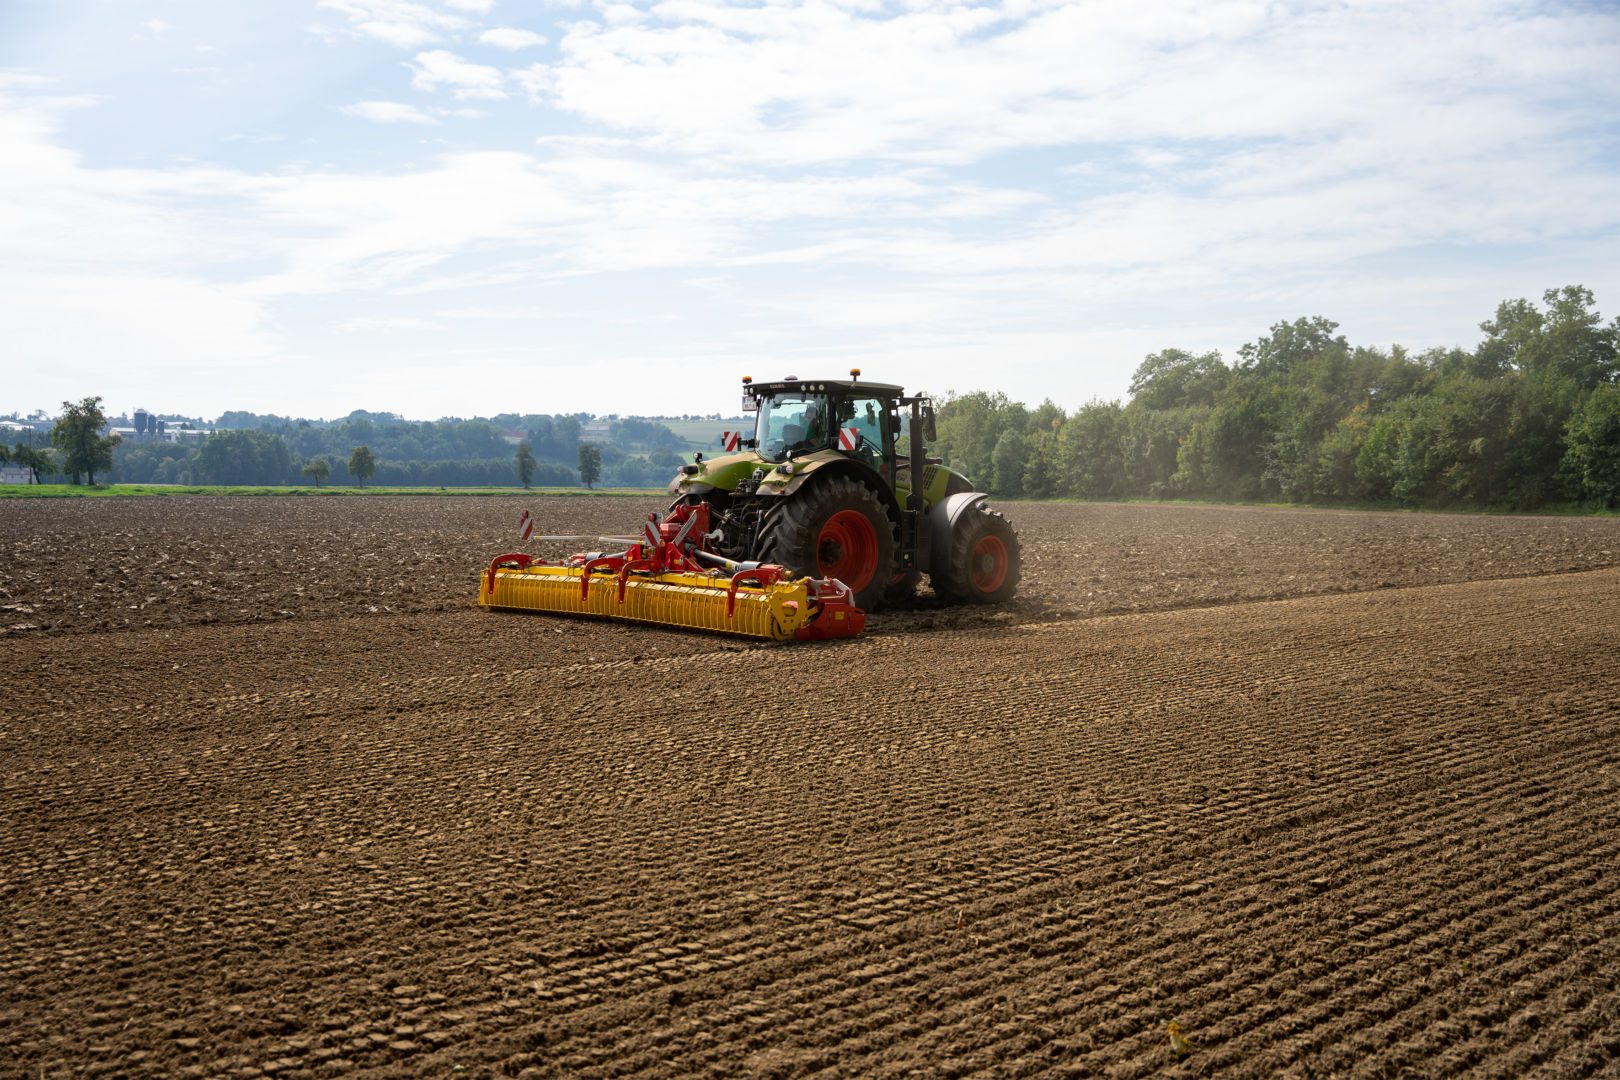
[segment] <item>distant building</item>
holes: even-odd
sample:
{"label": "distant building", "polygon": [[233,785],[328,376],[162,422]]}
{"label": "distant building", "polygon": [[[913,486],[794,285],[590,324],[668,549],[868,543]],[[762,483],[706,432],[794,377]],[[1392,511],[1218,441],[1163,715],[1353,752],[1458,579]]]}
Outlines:
{"label": "distant building", "polygon": [[33,473],[28,469],[12,465],[0,466],[0,484],[33,484]]}
{"label": "distant building", "polygon": [[605,420],[584,422],[580,426],[580,437],[582,441],[602,443],[608,442],[610,438],[611,426],[609,422]]}
{"label": "distant building", "polygon": [[108,431],[119,436],[126,442],[140,442],[144,443],[159,442],[175,443],[180,441],[205,438],[214,432],[213,428],[195,426],[189,423],[167,422],[150,418],[144,431],[136,426],[110,425]]}

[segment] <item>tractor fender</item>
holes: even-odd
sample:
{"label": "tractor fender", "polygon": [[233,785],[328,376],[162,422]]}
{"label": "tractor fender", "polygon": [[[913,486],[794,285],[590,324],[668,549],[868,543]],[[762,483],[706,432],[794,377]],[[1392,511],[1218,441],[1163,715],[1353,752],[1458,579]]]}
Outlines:
{"label": "tractor fender", "polygon": [[775,490],[762,486],[758,494],[791,497],[815,477],[847,476],[873,490],[884,506],[892,522],[898,522],[900,509],[892,487],[874,470],[859,461],[840,456],[830,456],[803,463],[785,485]]}
{"label": "tractor fender", "polygon": [[947,568],[936,565],[939,558],[948,558],[952,547],[950,540],[963,516],[972,511],[988,499],[988,494],[980,492],[964,492],[948,496],[936,502],[928,511],[928,523],[930,559],[930,576],[945,573]]}

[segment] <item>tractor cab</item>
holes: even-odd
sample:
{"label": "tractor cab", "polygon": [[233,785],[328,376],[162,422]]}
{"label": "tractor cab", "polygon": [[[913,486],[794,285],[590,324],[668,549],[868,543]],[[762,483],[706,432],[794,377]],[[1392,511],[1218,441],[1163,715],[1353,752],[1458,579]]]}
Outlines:
{"label": "tractor cab", "polygon": [[[910,429],[910,417],[903,409],[903,388],[897,385],[859,382],[859,369],[854,369],[849,380],[801,381],[793,377],[762,384],[744,379],[744,409],[756,413],[754,437],[745,443],[764,464],[776,465],[824,451],[860,461],[891,484],[898,468],[897,455],[906,452],[901,437]],[[924,401],[917,402],[931,421],[933,408]]]}
{"label": "tractor cab", "polygon": [[[753,431],[728,431],[721,438],[723,453],[682,466],[669,485],[673,509],[701,504],[708,509],[708,550],[733,565],[778,565],[800,575],[839,581],[853,590],[858,606],[868,610],[905,600],[921,575],[928,573],[937,593],[992,603],[1009,598],[1016,583],[1017,540],[1010,527],[966,478],[925,453],[935,436],[934,410],[926,394],[907,395],[900,385],[862,382],[858,368],[846,379],[743,380],[743,409],[754,414]],[[969,573],[975,559],[990,559],[993,569],[976,579]]]}

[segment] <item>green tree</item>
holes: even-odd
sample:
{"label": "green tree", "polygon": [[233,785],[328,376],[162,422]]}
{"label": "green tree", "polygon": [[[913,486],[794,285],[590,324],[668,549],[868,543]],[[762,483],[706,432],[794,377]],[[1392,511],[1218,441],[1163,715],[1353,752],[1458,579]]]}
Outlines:
{"label": "green tree", "polygon": [[589,489],[600,478],[602,466],[602,453],[600,448],[592,444],[586,443],[580,443],[578,447],[578,469],[581,482]]}
{"label": "green tree", "polygon": [[330,475],[331,465],[328,459],[323,456],[318,456],[304,465],[302,469],[302,474],[311,478],[318,489],[324,482]]}
{"label": "green tree", "polygon": [[286,482],[291,471],[291,458],[282,436],[259,431],[229,430],[215,432],[206,439],[198,452],[197,465],[199,472],[208,482],[216,484],[281,484]]}
{"label": "green tree", "polygon": [[1022,482],[1026,467],[1027,447],[1023,434],[1014,428],[1003,432],[995,444],[992,455],[992,473],[991,490],[996,494],[1015,496],[1022,494]]}
{"label": "green tree", "polygon": [[96,472],[111,469],[113,448],[121,441],[117,435],[102,436],[101,432],[106,428],[106,419],[101,407],[101,396],[85,397],[78,404],[64,401],[62,414],[51,431],[51,441],[63,454],[62,468],[71,476],[73,484],[80,484],[80,476],[87,476],[89,484],[94,485]]}
{"label": "green tree", "polygon": [[1614,380],[1620,373],[1620,322],[1602,326],[1600,314],[1593,310],[1594,295],[1583,286],[1573,285],[1544,292],[1545,312],[1539,310],[1528,300],[1520,299],[1501,302],[1495,317],[1480,324],[1487,337],[1476,352],[1484,361],[1478,374],[1496,375],[1512,369],[1529,374],[1552,374],[1573,380],[1584,391]]}
{"label": "green tree", "polygon": [[1356,463],[1370,426],[1368,402],[1361,402],[1323,438],[1318,448],[1314,489],[1318,495],[1333,500],[1356,500],[1368,497],[1369,493],[1356,475]]}
{"label": "green tree", "polygon": [[1173,491],[1182,495],[1203,495],[1210,489],[1210,441],[1208,416],[1193,423],[1178,445],[1176,470],[1171,478],[1170,486]]}
{"label": "green tree", "polygon": [[1037,428],[1033,423],[1026,439],[1027,451],[1023,487],[1025,493],[1036,498],[1050,498],[1059,494],[1061,489],[1060,434],[1065,419],[1061,413],[1051,419],[1045,428]]}
{"label": "green tree", "polygon": [[1057,432],[1067,418],[1065,411],[1047,398],[1029,414],[1025,432],[1026,436],[1039,432]]}
{"label": "green tree", "polygon": [[1058,450],[1061,489],[1071,495],[1088,498],[1110,498],[1122,494],[1124,481],[1120,434],[1122,409],[1117,401],[1107,402],[1093,400],[1074,412],[1059,431]]}
{"label": "green tree", "polygon": [[1230,372],[1216,351],[1195,355],[1180,349],[1167,349],[1147,356],[1137,368],[1129,388],[1132,403],[1147,409],[1163,409],[1189,405],[1212,405],[1229,378]]}
{"label": "green tree", "polygon": [[1339,327],[1336,322],[1319,316],[1297,319],[1291,323],[1278,322],[1272,326],[1269,334],[1239,348],[1238,369],[1264,376],[1289,373],[1297,365],[1334,347],[1342,351],[1348,351],[1346,338],[1332,334]]}
{"label": "green tree", "polygon": [[19,441],[10,453],[10,459],[19,466],[30,470],[34,484],[44,483],[44,476],[56,470],[50,451],[42,449],[36,449]]}
{"label": "green tree", "polygon": [[1125,492],[1159,499],[1167,494],[1177,467],[1178,450],[1182,439],[1197,417],[1208,412],[1207,408],[1179,408],[1155,410],[1140,408],[1134,401],[1121,412],[1117,428]]}
{"label": "green tree", "polygon": [[1567,449],[1561,471],[1577,497],[1598,500],[1610,507],[1620,506],[1620,385],[1612,384],[1596,388],[1570,420],[1566,434]]}
{"label": "green tree", "polygon": [[536,459],[530,444],[526,441],[522,441],[517,448],[515,458],[517,472],[522,485],[526,490],[530,487],[536,468]]}
{"label": "green tree", "polygon": [[1262,494],[1267,458],[1275,437],[1278,403],[1275,385],[1264,379],[1244,378],[1231,388],[1201,426],[1201,438],[1204,449],[1204,493],[1229,497],[1254,498]]}
{"label": "green tree", "polygon": [[933,447],[946,463],[982,483],[993,483],[995,448],[1005,433],[1011,430],[1023,433],[1030,418],[1027,409],[1020,403],[1012,402],[1005,394],[976,391],[962,396],[948,395],[937,410],[937,439]]}
{"label": "green tree", "polygon": [[376,458],[370,448],[365,445],[355,446],[351,453],[348,464],[348,469],[351,475],[356,478],[359,487],[364,488],[365,481],[375,474],[377,466]]}

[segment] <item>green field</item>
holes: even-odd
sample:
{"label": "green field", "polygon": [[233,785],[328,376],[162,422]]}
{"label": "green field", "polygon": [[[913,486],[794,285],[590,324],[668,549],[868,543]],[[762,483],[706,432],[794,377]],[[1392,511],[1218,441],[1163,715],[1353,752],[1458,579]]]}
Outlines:
{"label": "green field", "polygon": [[668,419],[658,421],[688,443],[690,450],[700,450],[708,453],[718,449],[721,432],[739,429],[750,430],[753,426],[753,418],[734,418],[718,420],[690,420]]}
{"label": "green field", "polygon": [[363,488],[348,486],[257,486],[137,484],[81,485],[59,484],[30,485],[0,484],[0,498],[127,497],[198,495],[259,496],[385,496],[404,495],[419,496],[628,495],[664,495],[663,488],[606,488],[588,489],[577,487],[414,487],[374,486]]}

